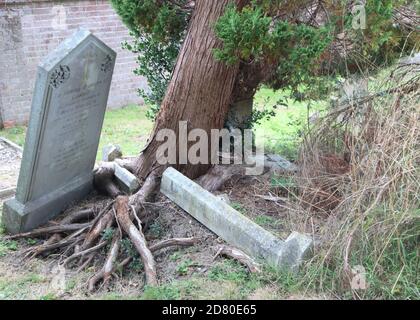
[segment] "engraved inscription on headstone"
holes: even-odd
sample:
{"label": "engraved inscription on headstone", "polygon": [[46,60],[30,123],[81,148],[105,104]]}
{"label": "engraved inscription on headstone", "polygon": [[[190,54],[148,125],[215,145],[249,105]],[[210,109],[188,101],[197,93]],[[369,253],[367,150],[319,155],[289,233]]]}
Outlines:
{"label": "engraved inscription on headstone", "polygon": [[66,40],[42,62],[38,69],[36,85],[32,105],[31,116],[27,134],[19,179],[15,198],[4,203],[3,220],[9,232],[15,233],[30,230],[46,222],[74,202],[84,198],[92,188],[93,176],[92,171],[95,161],[116,57],[116,53],[88,31],[80,30]]}

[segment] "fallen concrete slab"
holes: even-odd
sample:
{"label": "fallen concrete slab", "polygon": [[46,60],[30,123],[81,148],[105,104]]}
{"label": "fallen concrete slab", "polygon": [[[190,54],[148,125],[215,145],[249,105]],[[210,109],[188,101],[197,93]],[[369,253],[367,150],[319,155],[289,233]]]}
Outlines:
{"label": "fallen concrete slab", "polygon": [[116,163],[114,163],[115,172],[114,174],[116,179],[118,183],[125,192],[129,194],[135,193],[140,187],[140,184],[136,176],[134,175],[126,169],[121,167],[121,166]]}
{"label": "fallen concrete slab", "polygon": [[310,253],[312,248],[313,243],[311,238],[305,235],[294,232],[284,241],[278,238],[249,219],[234,209],[224,201],[204,189],[193,181],[189,179],[173,168],[169,168],[163,173],[161,184],[161,192],[200,222],[227,242],[232,245],[241,249],[251,256],[256,259],[263,259],[269,264],[281,268],[288,268],[295,270]]}

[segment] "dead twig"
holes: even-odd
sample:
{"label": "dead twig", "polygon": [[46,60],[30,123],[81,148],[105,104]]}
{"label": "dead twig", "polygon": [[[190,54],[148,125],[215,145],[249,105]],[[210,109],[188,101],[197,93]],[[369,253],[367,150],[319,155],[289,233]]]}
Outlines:
{"label": "dead twig", "polygon": [[232,258],[238,261],[247,267],[251,273],[260,273],[261,271],[260,265],[258,264],[250,257],[242,251],[236,248],[232,247],[225,246],[221,246],[216,254],[213,259],[214,261],[218,256],[223,255]]}

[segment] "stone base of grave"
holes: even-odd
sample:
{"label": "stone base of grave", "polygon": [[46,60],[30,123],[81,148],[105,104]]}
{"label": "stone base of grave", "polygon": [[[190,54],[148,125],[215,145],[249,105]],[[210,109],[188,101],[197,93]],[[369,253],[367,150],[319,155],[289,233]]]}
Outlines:
{"label": "stone base of grave", "polygon": [[313,242],[310,236],[296,232],[292,232],[290,236],[284,241],[278,238],[237,211],[224,201],[205,190],[195,182],[189,179],[173,168],[169,168],[163,173],[161,184],[161,192],[201,223],[230,244],[244,251],[257,260],[261,259],[270,265],[282,269],[289,269],[295,272],[305,259],[309,257],[312,252]]}
{"label": "stone base of grave", "polygon": [[74,203],[83,199],[90,193],[93,188],[93,175],[77,178],[70,183],[36,200],[25,203],[21,203],[17,198],[13,198],[5,202],[3,207],[2,222],[5,226],[8,232],[12,234],[27,232],[44,224]]}

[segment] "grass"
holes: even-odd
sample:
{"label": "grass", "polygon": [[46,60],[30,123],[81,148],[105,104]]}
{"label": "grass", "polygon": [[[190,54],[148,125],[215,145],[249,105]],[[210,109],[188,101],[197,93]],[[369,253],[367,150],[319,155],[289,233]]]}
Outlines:
{"label": "grass", "polygon": [[4,256],[10,251],[16,251],[18,248],[18,244],[16,241],[12,240],[1,240],[0,238],[0,257]]}
{"label": "grass", "polygon": [[301,143],[304,130],[308,127],[308,123],[309,117],[318,112],[321,113],[326,109],[327,103],[322,101],[298,102],[286,99],[289,95],[287,91],[275,91],[265,88],[261,88],[257,93],[254,100],[255,107],[260,110],[266,108],[270,109],[274,106],[281,100],[287,103],[288,107],[281,105],[276,108],[276,115],[267,119],[262,119],[260,123],[255,126],[257,136],[261,135],[266,150],[266,152],[279,154],[290,160],[297,160],[298,148]]}
{"label": "grass", "polygon": [[26,128],[27,127],[21,126],[17,126],[11,128],[0,130],[0,136],[4,137],[9,140],[17,144],[18,145],[23,147],[25,142]]}
{"label": "grass", "polygon": [[[315,204],[315,208],[300,211],[301,219],[320,218],[318,235],[321,244],[311,264],[311,272],[306,272],[305,281],[310,288],[334,293],[337,297],[359,299],[420,299],[420,253],[419,166],[420,152],[418,146],[420,135],[418,123],[418,91],[410,90],[412,82],[418,85],[420,77],[413,66],[396,68],[393,77],[379,78],[373,87],[389,93],[372,95],[370,101],[358,105],[358,112],[342,109],[342,114],[333,113],[322,119],[302,146],[301,165],[297,179],[302,203]],[[348,169],[338,175],[327,169],[338,165],[324,157],[326,153],[340,156],[346,153],[350,154]],[[363,290],[351,288],[355,267],[365,270],[367,289]],[[324,205],[322,200],[336,195],[339,199],[334,206]],[[351,141],[345,141],[347,137],[351,137]]]}
{"label": "grass", "polygon": [[147,107],[139,107],[135,105],[131,105],[124,108],[116,110],[111,110],[106,112],[105,119],[101,136],[99,148],[99,154],[103,148],[102,147],[110,143],[117,144],[121,146],[124,155],[137,155],[145,144],[153,127],[153,123],[146,118]]}
{"label": "grass", "polygon": [[[101,151],[104,146],[111,143],[120,145],[125,156],[132,156],[137,155],[145,144],[153,127],[153,123],[146,118],[147,107],[143,106],[130,105],[124,108],[113,110],[109,110],[106,112],[98,150],[97,160],[101,160]],[[267,152],[277,153],[291,160],[295,160],[297,156],[297,148],[301,141],[301,137],[303,130],[307,124],[308,113],[307,104],[290,101],[288,101],[289,105],[287,108],[282,106],[278,108],[275,116],[269,119],[263,119],[260,124],[256,125],[255,129],[257,133],[262,133],[263,137],[263,141]],[[276,92],[269,89],[261,88],[255,98],[255,104],[258,109],[270,108],[275,105],[279,99],[285,99],[287,92],[280,91]],[[20,126],[11,128],[0,130],[0,135],[23,147],[25,141],[26,127]],[[324,104],[317,102],[312,102],[311,106],[310,113],[323,109]]]}
{"label": "grass", "polygon": [[296,292],[298,285],[298,277],[292,274],[278,271],[266,266],[263,273],[259,274],[251,274],[241,265],[235,261],[231,260],[223,260],[214,264],[206,275],[198,275],[194,274],[190,276],[185,280],[175,280],[157,287],[146,287],[139,299],[150,300],[169,300],[173,299],[178,300],[203,299],[218,300],[241,300],[250,298],[261,299],[278,299],[286,297]]}
{"label": "grass", "polygon": [[39,284],[46,281],[43,277],[37,274],[33,273],[29,273],[22,277],[10,279],[8,278],[0,278],[0,299],[24,299],[30,293],[31,287],[35,284]]}
{"label": "grass", "polygon": [[[106,112],[98,150],[97,160],[101,160],[101,151],[104,146],[111,143],[120,145],[125,156],[137,155],[145,144],[153,126],[152,122],[146,118],[146,107],[141,107],[134,105],[130,105],[126,107],[116,110],[109,110]],[[0,130],[0,135],[21,146],[24,146],[26,131],[26,127],[20,126],[16,127]]]}

